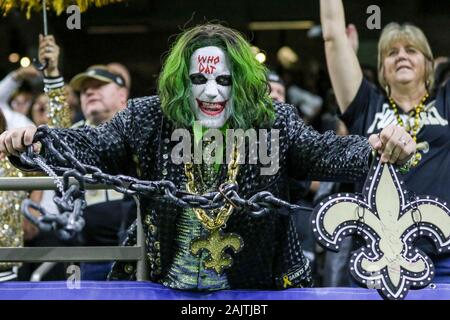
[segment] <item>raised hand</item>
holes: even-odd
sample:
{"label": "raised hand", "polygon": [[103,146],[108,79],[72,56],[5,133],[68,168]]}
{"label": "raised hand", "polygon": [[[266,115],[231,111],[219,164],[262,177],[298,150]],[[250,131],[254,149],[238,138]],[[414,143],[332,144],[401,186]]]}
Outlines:
{"label": "raised hand", "polygon": [[49,35],[44,37],[43,35],[39,35],[39,59],[42,64],[47,60],[48,61],[48,65],[44,72],[44,76],[54,77],[58,77],[60,74],[58,67],[58,63],[60,50],[59,46],[57,45],[53,36]]}

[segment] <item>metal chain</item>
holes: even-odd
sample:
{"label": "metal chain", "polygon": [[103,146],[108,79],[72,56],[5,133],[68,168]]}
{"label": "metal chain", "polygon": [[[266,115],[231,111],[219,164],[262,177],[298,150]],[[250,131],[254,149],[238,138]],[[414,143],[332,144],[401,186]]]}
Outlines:
{"label": "metal chain", "polygon": [[[194,213],[195,212],[198,219],[207,230],[214,230],[219,228],[226,224],[227,220],[231,216],[233,209],[237,207],[230,198],[229,199],[223,191],[224,186],[223,184],[219,187],[219,191],[225,199],[226,201],[224,206],[216,210],[216,215],[214,218],[210,217],[204,209],[198,208],[193,208]],[[228,166],[227,179],[227,183],[237,185],[236,179],[239,169],[238,161],[239,155],[237,148],[236,142],[233,143],[231,161]],[[194,194],[198,194],[198,190],[195,184],[193,165],[192,163],[185,163],[185,173],[188,180],[186,186],[187,191]]]}
{"label": "metal chain", "polygon": [[[255,194],[249,200],[239,197],[238,188],[235,177],[222,184],[217,192],[210,192],[202,195],[194,194],[196,190],[187,188],[188,192],[178,189],[173,182],[167,180],[155,181],[140,180],[136,178],[123,175],[110,175],[103,172],[97,167],[81,163],[75,157],[72,151],[66,143],[59,138],[57,134],[45,126],[40,126],[35,136],[34,142],[40,142],[45,149],[46,155],[53,163],[58,162],[61,166],[50,164],[41,156],[33,152],[31,147],[19,157],[23,163],[33,168],[40,169],[52,177],[62,196],[55,196],[54,200],[58,208],[59,213],[50,213],[40,206],[30,200],[24,202],[22,208],[24,215],[41,230],[56,230],[62,239],[69,239],[84,227],[83,210],[86,206],[84,199],[84,189],[85,183],[92,184],[100,184],[112,186],[114,190],[124,194],[133,196],[137,195],[160,198],[182,208],[192,208],[206,210],[214,210],[226,207],[246,210],[252,217],[259,217],[274,211],[285,215],[300,211],[312,211],[312,208],[291,204],[274,196],[269,191],[263,191]],[[42,213],[40,217],[36,217],[30,211],[30,207]],[[221,215],[221,219],[213,224],[220,223],[225,217],[224,224],[229,215]],[[69,178],[74,178],[79,185],[70,185]],[[230,168],[232,176],[237,174],[237,167]],[[56,173],[63,174],[63,182],[58,178]]]}
{"label": "metal chain", "polygon": [[37,165],[49,176],[52,178],[55,183],[55,184],[60,192],[61,193],[63,193],[64,188],[63,184],[56,173],[47,165],[45,163],[41,158],[35,157],[34,160]]}
{"label": "metal chain", "polygon": [[[356,208],[357,222],[357,227],[356,229],[357,233],[363,232],[362,231],[363,227],[365,223],[365,207],[363,206],[358,205]],[[358,201],[361,196],[363,199],[363,203],[364,201],[364,195],[360,194],[356,194],[357,198]]]}
{"label": "metal chain", "polygon": [[410,202],[412,206],[411,215],[412,220],[416,226],[418,234],[420,234],[420,225],[422,221],[422,214],[419,208],[417,201],[417,197],[413,192],[409,191]]}

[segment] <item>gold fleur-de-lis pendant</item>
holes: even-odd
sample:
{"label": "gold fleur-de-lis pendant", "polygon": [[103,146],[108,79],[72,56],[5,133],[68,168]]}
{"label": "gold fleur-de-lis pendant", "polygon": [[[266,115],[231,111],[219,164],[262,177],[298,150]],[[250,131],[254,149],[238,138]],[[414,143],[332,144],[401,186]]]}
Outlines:
{"label": "gold fleur-de-lis pendant", "polygon": [[211,230],[207,236],[195,238],[191,243],[190,252],[197,257],[202,250],[206,250],[210,253],[204,263],[205,269],[214,270],[219,275],[221,275],[224,269],[231,267],[233,260],[231,256],[225,253],[226,249],[230,248],[236,253],[242,250],[244,244],[243,240],[239,235],[232,233],[223,233],[221,229],[217,228],[218,229]]}

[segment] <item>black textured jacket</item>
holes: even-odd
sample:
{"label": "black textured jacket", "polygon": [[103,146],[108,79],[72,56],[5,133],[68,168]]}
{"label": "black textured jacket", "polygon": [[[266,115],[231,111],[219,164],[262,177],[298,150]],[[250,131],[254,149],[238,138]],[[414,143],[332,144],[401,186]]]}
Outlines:
{"label": "black textured jacket", "polygon": [[[76,157],[83,163],[97,166],[106,172],[114,174],[130,174],[136,167],[140,180],[172,180],[179,189],[185,189],[184,165],[176,165],[171,162],[171,150],[179,141],[171,141],[171,135],[174,129],[173,124],[161,113],[159,97],[154,96],[130,100],[127,108],[108,123],[95,128],[86,127],[78,129],[52,129],[73,148]],[[330,132],[321,135],[306,125],[297,116],[290,105],[276,104],[276,119],[272,127],[279,130],[279,171],[274,175],[260,176],[261,164],[241,164],[237,180],[241,197],[247,198],[259,191],[266,190],[281,198],[288,200],[288,176],[299,179],[342,181],[361,181],[367,175],[371,148],[366,139],[356,136],[339,137]],[[235,210],[226,225],[225,232],[233,232],[241,235],[244,241],[243,250],[237,254],[232,254],[234,263],[226,272],[231,288],[275,289],[285,287],[287,278],[291,286],[311,286],[310,271],[306,258],[302,254],[299,238],[291,217],[275,213],[258,218],[252,218],[242,210]],[[167,272],[175,253],[174,244],[177,217],[182,209],[159,200],[141,197],[140,201],[147,251],[146,257],[150,266],[150,279],[157,283]],[[133,279],[135,272],[133,265],[118,262],[113,269],[109,279]],[[133,245],[135,241],[135,226],[129,230],[128,244]],[[226,181],[224,175],[219,181]]]}

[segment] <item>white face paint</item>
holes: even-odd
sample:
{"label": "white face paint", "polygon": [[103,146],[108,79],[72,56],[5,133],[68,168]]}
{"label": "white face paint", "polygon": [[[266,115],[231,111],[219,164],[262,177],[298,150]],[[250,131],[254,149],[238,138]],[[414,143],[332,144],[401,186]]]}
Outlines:
{"label": "white face paint", "polygon": [[196,50],[191,57],[189,74],[191,81],[191,88],[190,103],[196,115],[196,119],[204,126],[208,128],[221,128],[226,122],[231,114],[232,106],[231,96],[232,84],[230,63],[224,51],[218,47],[212,46],[208,46]]}

